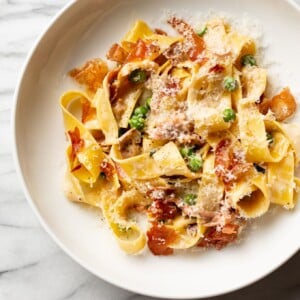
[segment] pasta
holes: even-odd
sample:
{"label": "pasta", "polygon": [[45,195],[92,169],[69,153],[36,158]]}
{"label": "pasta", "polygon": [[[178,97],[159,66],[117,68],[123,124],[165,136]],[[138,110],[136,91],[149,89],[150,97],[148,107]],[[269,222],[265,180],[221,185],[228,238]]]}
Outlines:
{"label": "pasta", "polygon": [[[267,71],[258,65],[255,42],[249,37],[239,33],[222,19],[218,18],[208,21],[201,32],[196,32],[188,23],[177,17],[171,17],[168,22],[178,34],[172,37],[160,29],[151,29],[145,22],[138,20],[119,44],[112,45],[107,54],[107,59],[115,63],[109,68],[105,60],[98,58],[87,62],[81,67],[70,71],[69,75],[83,87],[80,91],[68,91],[59,99],[69,143],[66,153],[68,163],[65,180],[65,194],[70,200],[87,204],[101,210],[119,246],[128,254],[139,254],[147,245],[154,255],[170,255],[173,251],[199,247],[220,249],[236,240],[249,221],[265,214],[272,205],[279,205],[287,209],[293,209],[296,204],[300,181],[294,174],[299,161],[299,127],[283,123],[296,112],[296,101],[288,87],[273,97],[267,95]],[[137,220],[136,215],[144,215],[147,222],[146,230]],[[77,106],[81,112],[78,117]]]}

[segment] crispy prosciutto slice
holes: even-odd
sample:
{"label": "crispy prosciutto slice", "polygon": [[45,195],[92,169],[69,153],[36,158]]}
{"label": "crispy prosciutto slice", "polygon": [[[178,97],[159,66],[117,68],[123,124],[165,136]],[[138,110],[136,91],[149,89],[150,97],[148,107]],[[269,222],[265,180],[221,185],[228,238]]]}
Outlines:
{"label": "crispy prosciutto slice", "polygon": [[222,65],[218,64],[216,64],[216,65],[210,68],[209,71],[211,73],[221,73],[225,71],[225,69]]}
{"label": "crispy prosciutto slice", "polygon": [[168,20],[168,22],[179,34],[183,35],[186,40],[186,52],[192,61],[196,61],[205,48],[205,44],[203,39],[201,38],[203,37],[198,36],[191,26],[183,20],[179,18],[175,17],[172,18]]}
{"label": "crispy prosciutto slice", "polygon": [[82,114],[81,119],[82,123],[85,123],[90,120],[94,119],[94,118],[96,114],[96,109],[92,107],[91,108],[91,103],[87,99],[83,99],[81,100],[82,108]]}
{"label": "crispy prosciutto slice", "polygon": [[130,62],[141,61],[147,59],[152,60],[156,58],[159,54],[160,50],[159,46],[155,45],[150,41],[146,41],[139,39],[136,43],[126,42],[126,45],[129,50],[128,51],[118,44],[114,44],[110,49],[107,54],[107,58],[112,61],[118,62],[118,63],[122,64]]}
{"label": "crispy prosciutto slice", "polygon": [[97,58],[97,59],[90,60],[85,63],[82,67],[76,68],[70,71],[69,75],[80,84],[86,86],[88,90],[95,93],[102,85],[103,80],[106,75],[108,71],[108,68],[106,63],[102,60]]}
{"label": "crispy prosciutto slice", "polygon": [[206,231],[204,236],[200,243],[197,245],[200,247],[206,248],[210,247],[214,247],[218,250],[220,250],[226,246],[230,243],[234,242],[237,238],[238,237],[238,233],[239,225],[235,224],[226,224],[222,230],[217,230],[217,227],[210,228]]}
{"label": "crispy prosciutto slice", "polygon": [[277,121],[284,121],[295,113],[297,106],[294,96],[290,92],[289,88],[285,88],[277,95],[273,97],[270,103],[270,108],[274,114],[275,116]]}
{"label": "crispy prosciutto slice", "polygon": [[162,221],[174,219],[179,213],[180,211],[176,204],[177,200],[174,196],[174,188],[172,187],[154,187],[147,192],[148,197],[153,201],[148,210],[152,218],[153,218],[157,221]]}
{"label": "crispy prosciutto slice", "polygon": [[175,242],[177,238],[177,234],[173,229],[169,228],[164,225],[155,223],[153,223],[151,228],[147,231],[148,242],[148,246],[151,252],[155,255],[169,255],[173,253],[173,249],[169,247],[169,245]]}
{"label": "crispy prosciutto slice", "polygon": [[140,39],[139,39],[132,49],[127,58],[126,61],[127,62],[141,61],[147,59],[152,60],[158,57],[160,50],[159,46],[155,45],[154,44],[150,42],[148,43]]}
{"label": "crispy prosciutto slice", "polygon": [[113,45],[108,52],[107,55],[106,55],[109,60],[117,62],[121,64],[125,63],[129,53],[122,47],[118,44],[113,44]]}
{"label": "crispy prosciutto slice", "polygon": [[249,171],[252,165],[245,161],[245,156],[242,150],[235,146],[230,139],[224,139],[219,142],[216,148],[215,153],[215,172],[218,177],[223,180],[224,184],[228,184],[239,179],[248,171]]}
{"label": "crispy prosciutto slice", "polygon": [[178,214],[179,210],[174,202],[171,202],[166,199],[164,200],[157,200],[152,203],[148,210],[150,212],[151,216],[155,218],[156,220],[161,221],[172,219],[174,219]]}

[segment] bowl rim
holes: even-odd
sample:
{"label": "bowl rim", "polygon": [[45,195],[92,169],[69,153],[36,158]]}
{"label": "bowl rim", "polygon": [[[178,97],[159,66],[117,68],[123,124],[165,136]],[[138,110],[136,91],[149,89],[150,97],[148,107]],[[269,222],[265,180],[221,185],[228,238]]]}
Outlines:
{"label": "bowl rim", "polygon": [[[117,280],[106,274],[102,274],[92,267],[88,266],[85,261],[77,257],[75,253],[65,245],[63,241],[59,239],[41,215],[37,206],[32,198],[27,184],[23,175],[23,170],[20,163],[19,147],[17,139],[17,118],[19,101],[21,88],[28,68],[39,45],[46,34],[54,27],[56,22],[70,9],[77,4],[80,0],[69,0],[51,19],[49,23],[46,24],[44,28],[38,36],[29,51],[18,76],[17,82],[13,96],[11,118],[12,148],[12,155],[15,168],[18,179],[27,202],[33,211],[41,226],[59,248],[73,260],[83,268],[98,278],[116,287],[121,288],[127,291],[134,293],[151,297],[157,297],[165,299],[169,299],[166,294],[162,295],[155,292],[144,291],[137,286],[135,287],[128,287],[124,282]],[[220,296],[243,289],[263,279],[281,267],[289,260],[300,250],[300,246],[293,251],[284,259],[278,265],[274,266],[264,273],[244,284],[234,287],[224,289],[222,293],[212,291],[201,296],[194,295],[188,297],[176,296],[172,295],[172,299],[202,299],[208,297]],[[298,4],[296,0],[284,0],[300,13],[300,0]]]}

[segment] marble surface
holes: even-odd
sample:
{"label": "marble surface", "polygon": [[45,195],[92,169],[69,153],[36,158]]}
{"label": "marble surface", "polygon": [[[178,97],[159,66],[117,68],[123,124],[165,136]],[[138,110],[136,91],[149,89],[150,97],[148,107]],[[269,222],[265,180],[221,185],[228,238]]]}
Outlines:
{"label": "marble surface", "polygon": [[[113,286],[93,276],[72,260],[52,241],[41,227],[28,205],[18,182],[12,157],[11,113],[13,102],[13,95],[15,87],[27,54],[37,37],[47,25],[51,19],[68,1],[64,0],[0,0],[0,139],[0,281],[0,300],[51,300],[66,299],[70,300],[93,299],[101,299],[140,300],[149,298],[131,293]],[[293,300],[300,299],[300,251],[295,256],[279,269],[264,279],[244,289],[227,295],[211,298],[209,300],[256,299],[284,299]]]}

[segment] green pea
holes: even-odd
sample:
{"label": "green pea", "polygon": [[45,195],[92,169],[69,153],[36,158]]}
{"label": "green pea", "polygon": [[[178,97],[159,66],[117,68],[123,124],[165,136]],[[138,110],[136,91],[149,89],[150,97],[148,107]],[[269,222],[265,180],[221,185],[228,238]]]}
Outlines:
{"label": "green pea", "polygon": [[130,127],[132,128],[136,128],[138,130],[142,130],[144,128],[145,124],[145,119],[139,115],[133,115],[129,121]]}
{"label": "green pea", "polygon": [[200,170],[201,169],[203,165],[203,161],[202,159],[197,157],[194,155],[188,157],[188,164],[187,164],[189,168],[192,172],[196,172]]}
{"label": "green pea", "polygon": [[183,158],[186,158],[194,154],[194,149],[193,147],[189,147],[185,146],[181,148],[180,151],[181,154]]}
{"label": "green pea", "polygon": [[235,111],[230,108],[228,108],[224,110],[223,113],[223,120],[226,122],[230,122],[235,120],[236,119],[236,115]]}
{"label": "green pea", "polygon": [[139,106],[141,107],[137,107],[134,112],[134,115],[139,115],[145,117],[149,110],[146,106]]}
{"label": "green pea", "polygon": [[231,92],[235,91],[238,87],[238,82],[232,77],[228,76],[224,78],[223,85],[226,90],[230,92]]}
{"label": "green pea", "polygon": [[131,82],[136,84],[145,82],[147,78],[147,76],[146,71],[139,69],[135,69],[137,70],[132,71],[129,76],[129,79]]}
{"label": "green pea", "polygon": [[186,194],[184,197],[183,201],[187,204],[190,205],[195,205],[197,202],[197,195],[195,194]]}
{"label": "green pea", "polygon": [[255,66],[257,65],[255,57],[252,55],[249,54],[247,55],[242,56],[241,60],[241,64],[244,66],[248,66],[247,65],[251,66]]}

